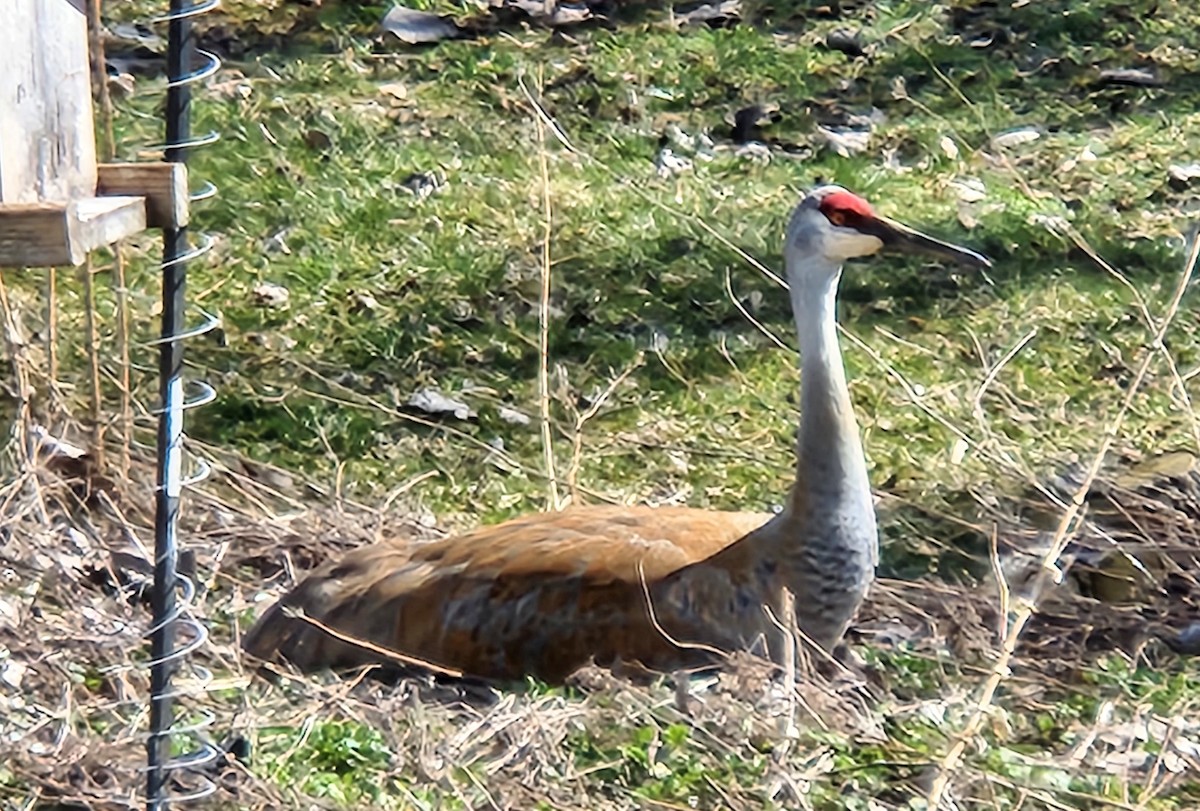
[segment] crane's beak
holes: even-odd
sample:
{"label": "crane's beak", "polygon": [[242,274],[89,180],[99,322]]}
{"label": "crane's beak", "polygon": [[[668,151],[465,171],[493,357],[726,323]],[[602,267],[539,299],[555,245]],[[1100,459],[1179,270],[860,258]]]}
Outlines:
{"label": "crane's beak", "polygon": [[859,226],[859,230],[877,237],[883,242],[883,250],[909,254],[922,255],[979,268],[988,268],[993,265],[990,259],[974,251],[939,240],[886,217],[876,216],[875,218]]}

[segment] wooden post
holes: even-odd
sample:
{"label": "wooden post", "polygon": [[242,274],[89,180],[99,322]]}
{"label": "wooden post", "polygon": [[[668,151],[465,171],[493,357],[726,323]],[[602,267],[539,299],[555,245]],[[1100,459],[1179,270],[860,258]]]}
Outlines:
{"label": "wooden post", "polygon": [[0,204],[54,202],[63,204],[73,199],[95,196],[97,173],[86,18],[84,0],[4,0],[4,21],[0,28]]}
{"label": "wooden post", "polygon": [[0,25],[0,267],[41,267],[82,264],[91,251],[151,227],[172,228],[187,224],[187,172],[181,164],[162,163],[97,165],[85,0],[0,0],[3,21]]}

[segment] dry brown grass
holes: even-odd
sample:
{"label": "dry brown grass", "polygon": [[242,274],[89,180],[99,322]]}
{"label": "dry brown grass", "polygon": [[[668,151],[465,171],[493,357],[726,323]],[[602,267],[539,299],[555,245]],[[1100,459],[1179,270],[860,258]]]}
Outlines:
{"label": "dry brown grass", "polygon": [[[429,796],[456,798],[467,807],[624,808],[639,803],[627,792],[606,787],[615,766],[581,760],[578,737],[631,727],[664,730],[683,724],[715,759],[746,760],[759,755],[757,779],[717,786],[727,807],[759,807],[764,800],[808,806],[816,789],[845,781],[825,736],[900,753],[890,725],[896,717],[923,715],[953,726],[968,709],[970,684],[992,668],[1002,628],[994,588],[937,581],[879,583],[850,640],[855,650],[927,661],[942,693],[935,698],[903,668],[877,660],[804,674],[792,694],[769,664],[738,656],[720,673],[633,683],[596,668],[578,674],[568,692],[507,688],[416,673],[383,682],[362,671],[345,679],[297,677],[279,669],[259,672],[238,653],[238,622],[326,557],[379,537],[378,525],[418,542],[435,530],[363,507],[317,496],[308,508],[240,472],[237,459],[222,456],[216,477],[188,495],[182,535],[200,585],[190,613],[212,632],[175,681],[191,693],[180,701],[181,718],[211,720],[194,739],[225,746],[242,738],[254,744],[248,762],[218,751],[214,765],[180,775],[177,790],[193,790],[210,779],[218,787],[213,801],[249,809],[312,806],[287,769],[314,729],[335,718],[377,729],[393,758],[382,774],[406,806],[431,808]],[[4,745],[9,799],[18,808],[64,803],[100,809],[136,805],[144,754],[147,691],[143,635],[149,624],[146,574],[136,551],[151,544],[147,458],[135,459],[135,478],[118,486],[81,463],[42,456],[2,490],[3,583],[0,631]],[[1194,576],[1199,554],[1200,476],[1186,472],[1105,484],[1091,509],[1104,520],[1067,551],[1081,563],[1066,585],[1047,593],[1017,652],[994,723],[1042,711],[1083,686],[1098,660],[1113,652],[1149,664],[1172,656],[1161,642],[1200,617],[1200,592]],[[1161,793],[1198,766],[1189,748],[1197,732],[1181,711],[1165,715],[1145,705],[1114,714],[1110,701],[1088,729],[1078,730],[1054,768],[1139,773]],[[1009,527],[1002,531],[1005,558],[1014,589],[1021,589],[1021,560],[1036,562],[1042,551],[1033,532],[1025,541]],[[903,768],[914,791],[933,774],[928,755],[910,749]],[[1129,578],[1120,606],[1081,594],[1112,578]],[[1135,555],[1151,578],[1103,563],[1114,544]],[[954,785],[971,794],[998,778],[966,768]],[[1164,741],[1157,767],[1144,764],[1146,738]]]}

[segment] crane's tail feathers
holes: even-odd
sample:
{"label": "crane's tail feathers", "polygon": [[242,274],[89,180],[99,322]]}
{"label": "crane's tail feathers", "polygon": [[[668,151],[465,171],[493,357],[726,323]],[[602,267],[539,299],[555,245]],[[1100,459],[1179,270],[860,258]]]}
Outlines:
{"label": "crane's tail feathers", "polygon": [[377,644],[369,639],[359,638],[338,630],[306,612],[303,599],[294,599],[303,592],[303,585],[300,591],[287,596],[268,609],[245,636],[242,645],[244,652],[264,661],[274,662],[285,659],[302,672],[311,672],[325,668],[336,669],[376,665],[388,671],[411,668],[453,678],[462,678],[465,674],[457,669],[445,667]]}
{"label": "crane's tail feathers", "polygon": [[270,607],[256,622],[242,640],[242,648],[244,652],[258,659],[268,662],[288,661],[302,672],[310,672],[330,664],[322,654],[324,633],[303,618],[303,614],[280,600]]}

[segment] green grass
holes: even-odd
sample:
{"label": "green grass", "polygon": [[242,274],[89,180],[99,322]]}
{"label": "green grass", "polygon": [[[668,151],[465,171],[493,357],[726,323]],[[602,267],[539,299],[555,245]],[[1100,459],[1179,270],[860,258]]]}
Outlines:
{"label": "green grass", "polygon": [[[1100,120],[1092,92],[1072,99],[1057,79],[1041,90],[964,46],[935,58],[919,43],[884,39],[874,71],[813,45],[820,31],[772,39],[752,28],[674,34],[632,27],[586,32],[577,48],[545,46],[543,34],[440,45],[403,64],[316,56],[294,59],[266,56],[245,68],[254,89],[249,99],[200,99],[196,127],[220,130],[225,141],[194,156],[194,173],[218,181],[222,196],[200,213],[200,223],[223,239],[217,261],[198,273],[196,302],[223,313],[229,346],[194,349],[190,357],[221,384],[221,401],[192,420],[197,435],[327,477],[338,459],[359,493],[435,467],[443,473],[420,492],[435,512],[459,510],[491,520],[538,507],[544,493],[537,431],[497,420],[497,405],[537,413],[536,307],[542,220],[536,128],[516,84],[544,72],[547,108],[588,158],[548,145],[553,204],[551,361],[565,370],[552,405],[565,466],[574,399],[596,390],[658,344],[589,427],[579,479],[612,494],[650,498],[678,486],[667,447],[684,447],[693,503],[760,508],[777,501],[789,476],[794,356],[772,348],[726,300],[724,273],[740,296],[758,294],[757,317],[788,342],[787,298],[695,225],[699,217],[736,245],[776,267],[781,224],[798,192],[819,177],[844,182],[877,200],[880,208],[984,249],[999,259],[992,288],[980,277],[880,261],[851,269],[844,287],[843,322],[898,370],[933,393],[933,405],[955,422],[969,418],[969,398],[984,372],[1026,329],[1040,334],[1004,371],[987,405],[988,429],[1027,454],[1036,469],[1090,443],[1095,426],[1121,397],[1120,375],[1094,379],[1114,356],[1133,357],[1146,333],[1131,315],[1129,295],[1033,220],[1069,212],[1076,227],[1128,269],[1141,293],[1157,303],[1181,261],[1160,239],[1179,223],[1164,175],[1128,158],[1130,150],[1150,151],[1157,166],[1187,159],[1190,143],[1160,124],[1168,116],[1185,133],[1191,110],[1161,110],[1152,90],[1127,115]],[[775,130],[798,140],[807,136],[806,101],[827,98],[846,80],[855,82],[846,107],[879,105],[889,116],[869,154],[845,160],[823,151],[803,165],[779,159],[764,168],[725,154],[665,182],[651,172],[662,120],[677,120],[689,132],[715,128],[744,99],[780,99],[788,112]],[[877,480],[908,488],[932,485],[930,460],[947,455],[953,437],[910,406],[870,359],[849,347],[847,358]],[[425,385],[464,395],[480,418],[459,428],[485,441],[499,440],[527,472],[475,475],[486,453],[367,410],[357,412],[310,399],[305,391],[328,388],[305,368],[394,406]],[[1046,197],[1031,200],[1015,187],[1013,172],[966,151],[1000,128],[1028,122],[1058,128],[1018,156],[1016,171]],[[1179,439],[1184,418],[1153,386],[1127,439],[1144,448]],[[967,235],[955,222],[951,179],[981,177],[990,195],[971,211],[979,226]],[[878,36],[901,20],[942,36],[942,18],[901,4],[881,9],[868,31]],[[285,285],[292,297],[283,312],[254,307],[249,289],[260,279]],[[909,103],[890,99],[883,77],[898,69],[928,77]],[[409,174],[440,171],[448,185],[422,201],[398,187]],[[409,90],[401,119],[388,118],[378,86],[395,81]],[[1194,328],[1183,320],[1171,348],[1184,368],[1195,362]],[[958,59],[949,76],[975,103],[970,109],[928,71],[940,59]],[[1099,159],[1060,179],[1047,171],[1089,144]],[[958,136],[966,159],[952,163],[935,150],[941,134]],[[1055,93],[1033,120],[1009,108],[1029,96]],[[703,453],[758,446],[765,434],[769,452],[740,459]],[[881,149],[916,167],[900,174],[879,165]],[[282,231],[290,253],[264,253],[262,243]],[[309,129],[329,135],[329,149],[304,146]],[[1143,222],[1141,199],[1165,198]],[[379,302],[372,312],[355,306],[362,291]],[[987,475],[986,466],[967,463],[966,476]],[[1120,217],[1132,194],[1139,204]]]}
{"label": "green grass", "polygon": [[[597,391],[654,345],[666,346],[632,374],[588,428],[579,480],[614,496],[656,499],[687,485],[692,503],[760,509],[777,501],[789,476],[794,356],[774,349],[730,304],[723,286],[728,272],[739,297],[755,296],[757,317],[789,342],[787,298],[695,224],[700,218],[738,247],[776,267],[782,222],[798,193],[819,177],[842,182],[875,199],[881,208],[995,255],[994,288],[977,275],[923,270],[893,259],[854,267],[844,283],[842,320],[903,374],[932,392],[931,404],[956,423],[970,424],[969,401],[984,372],[1028,328],[1040,334],[1006,369],[987,399],[987,429],[1027,455],[1036,470],[1090,444],[1096,424],[1121,396],[1121,374],[1094,379],[1114,358],[1135,356],[1146,332],[1131,316],[1129,293],[1079,259],[1035,218],[1065,214],[1156,303],[1181,260],[1162,240],[1180,224],[1161,166],[1189,156],[1189,105],[1140,90],[1124,93],[1129,112],[1109,118],[1091,91],[1069,92],[1071,81],[1015,79],[1015,67],[962,45],[935,56],[916,32],[947,38],[944,19],[915,4],[880,6],[866,33],[880,48],[870,67],[815,46],[827,26],[772,38],[751,27],[672,34],[641,26],[585,32],[578,47],[545,46],[543,33],[440,45],[400,64],[344,57],[263,58],[243,66],[253,90],[249,98],[201,98],[196,128],[220,130],[224,142],[194,156],[194,173],[218,181],[222,194],[199,219],[223,240],[218,260],[199,272],[197,303],[223,313],[230,345],[221,351],[196,348],[190,356],[221,384],[222,399],[192,422],[197,435],[327,477],[340,459],[353,490],[365,494],[433,467],[445,474],[424,484],[420,495],[436,513],[459,510],[489,521],[542,506],[539,433],[497,420],[499,404],[537,413],[537,297],[542,217],[537,132],[516,82],[544,75],[547,108],[587,158],[547,145],[553,207],[551,361],[562,369],[553,404],[560,470],[566,463],[576,397]],[[778,100],[785,109],[778,136],[805,140],[816,104],[831,98],[857,112],[879,106],[889,117],[868,153],[848,160],[820,150],[814,160],[758,166],[725,153],[678,178],[658,180],[651,168],[663,122],[720,132],[733,108],[756,99]],[[968,463],[962,473],[928,461],[946,457],[954,438],[905,400],[868,357],[846,349],[876,481],[919,493],[941,478],[991,476],[987,465]],[[355,411],[312,400],[305,392],[328,387],[306,369],[394,406],[425,385],[465,394],[480,419],[459,428],[485,441],[500,441],[525,471],[489,472],[483,451],[367,410]],[[1184,418],[1153,385],[1127,438],[1137,448],[1179,441]],[[975,151],[990,133],[1027,122],[1054,130],[1000,168]],[[981,178],[989,197],[969,210],[979,225],[968,234],[956,223],[952,179]],[[259,279],[285,285],[292,297],[282,313],[254,307],[249,291]],[[421,201],[398,186],[422,170],[444,174],[448,185]],[[1171,346],[1185,369],[1196,360],[1193,326],[1184,319]],[[395,120],[386,114],[385,83],[402,83],[408,92]],[[1089,145],[1099,158],[1059,177],[1051,170]],[[951,162],[935,146],[942,135],[954,136],[966,158]],[[892,98],[889,76],[910,76],[911,103]],[[283,230],[290,253],[263,253],[263,242]],[[1047,96],[1034,115],[1012,110],[1032,94]],[[329,149],[305,146],[310,129],[329,136]],[[675,474],[671,447],[686,455],[686,476]],[[916,41],[882,35],[907,22]],[[907,167],[902,173],[880,165],[886,151]],[[364,290],[379,303],[371,312],[355,305]],[[151,133],[122,132],[123,143],[152,139]],[[1016,188],[1017,175],[1033,185],[1034,200]],[[945,61],[948,83],[929,75]],[[767,446],[767,454],[723,455]]]}
{"label": "green grass", "polygon": [[269,758],[276,746],[280,754],[286,752],[287,756],[274,778],[285,784],[297,785],[303,794],[332,801],[339,805],[350,806],[367,802],[377,803],[382,795],[382,775],[394,757],[388,750],[380,732],[371,727],[355,722],[331,721],[316,723],[312,728],[299,731],[282,729],[282,741],[272,741],[271,729],[260,730],[261,739],[266,742],[264,755]]}
{"label": "green grass", "polygon": [[[290,469],[366,502],[433,470],[406,498],[450,526],[489,522],[547,507],[547,483],[538,428],[538,294],[544,231],[542,153],[552,201],[549,348],[554,457],[559,476],[573,466],[591,497],[755,510],[779,504],[791,479],[797,378],[794,352],[780,349],[736,310],[724,282],[766,328],[792,346],[787,296],[707,230],[778,271],[783,223],[798,195],[819,179],[849,185],[887,214],[992,255],[997,264],[988,276],[887,258],[847,268],[840,319],[888,368],[849,342],[843,348],[876,488],[906,506],[883,524],[885,574],[934,572],[960,548],[921,522],[923,511],[963,511],[962,490],[1007,491],[1023,484],[1013,467],[1046,475],[1074,454],[1087,456],[1117,408],[1149,338],[1131,293],[1045,223],[1063,217],[1127,277],[1157,316],[1177,280],[1196,190],[1170,186],[1166,166],[1194,161],[1200,141],[1196,96],[1200,40],[1189,3],[1092,1],[1007,4],[869,2],[834,20],[803,4],[749,3],[750,25],[671,32],[644,8],[641,21],[572,30],[570,40],[523,28],[380,58],[364,24],[378,9],[331,5],[311,20],[300,11],[228,4],[228,18],[252,35],[302,28],[289,50],[248,51],[194,101],[194,129],[219,131],[222,141],[193,154],[191,175],[217,183],[221,194],[195,211],[196,227],[217,237],[213,254],[190,269],[191,302],[223,316],[225,343],[204,339],[187,346],[192,375],[218,386],[218,402],[189,414],[188,435]],[[1067,807],[1106,808],[1099,797],[1137,803],[1139,785],[1104,774],[1063,770],[1061,756],[1093,720],[1102,697],[1168,714],[1197,701],[1195,665],[1123,670],[1115,658],[1028,721],[1005,709],[970,762],[982,776],[967,799],[1018,809],[1023,791],[1049,789]],[[753,746],[720,755],[686,722],[608,711],[601,727],[573,728],[563,746],[577,783],[615,807],[719,807],[734,795],[746,807],[792,807],[766,789],[779,764]],[[807,730],[787,768],[811,789],[811,808],[867,808],[866,797],[910,808],[930,762],[946,747],[975,674],[892,650],[877,657],[898,710],[881,741]],[[468,807],[489,775],[471,771],[424,783],[394,759],[387,735],[360,721],[320,719],[310,731],[262,729],[257,775],[348,807]],[[812,146],[812,158],[757,163],[724,150],[677,177],[657,178],[653,163],[668,124],[722,139],[734,110],[757,101],[780,105],[770,136]],[[1160,362],[1132,406],[1119,445],[1140,451],[1192,445],[1192,424]],[[134,97],[118,101],[117,136],[124,158],[159,140],[162,82],[143,81]],[[884,114],[865,153],[844,159],[819,145],[814,126],[840,109],[862,115],[875,108]],[[478,416],[418,425],[402,411],[409,394],[429,386],[465,400]],[[157,244],[144,239],[133,270],[137,334],[152,336]],[[1200,365],[1199,324],[1189,298],[1167,339],[1182,372]],[[1152,64],[1171,81],[1169,89],[1098,88],[1096,70]],[[64,284],[65,374],[81,367],[76,286]],[[540,133],[519,83],[539,91],[546,109],[578,152]],[[832,29],[860,29],[871,56],[856,61],[822,46]],[[915,403],[887,368],[919,387],[923,405],[979,442],[959,459],[955,433]],[[620,374],[629,373],[583,430],[578,457],[572,451],[579,413]],[[992,135],[1028,125],[1041,131],[1039,140],[1006,151],[988,145]],[[278,310],[256,304],[252,289],[261,281],[286,286],[290,300]],[[445,183],[421,200],[402,185],[416,172],[435,172]],[[988,370],[1030,330],[1031,339],[974,403]],[[1182,809],[1197,801],[1194,782],[1144,806]],[[950,695],[949,726],[936,726],[918,707]],[[151,402],[153,358],[142,349],[138,396]],[[984,199],[960,203],[953,184],[971,178],[984,184]],[[535,418],[528,426],[503,420],[502,406]],[[100,314],[110,334],[112,303],[103,296]],[[14,280],[18,293],[33,301],[34,283]]]}

